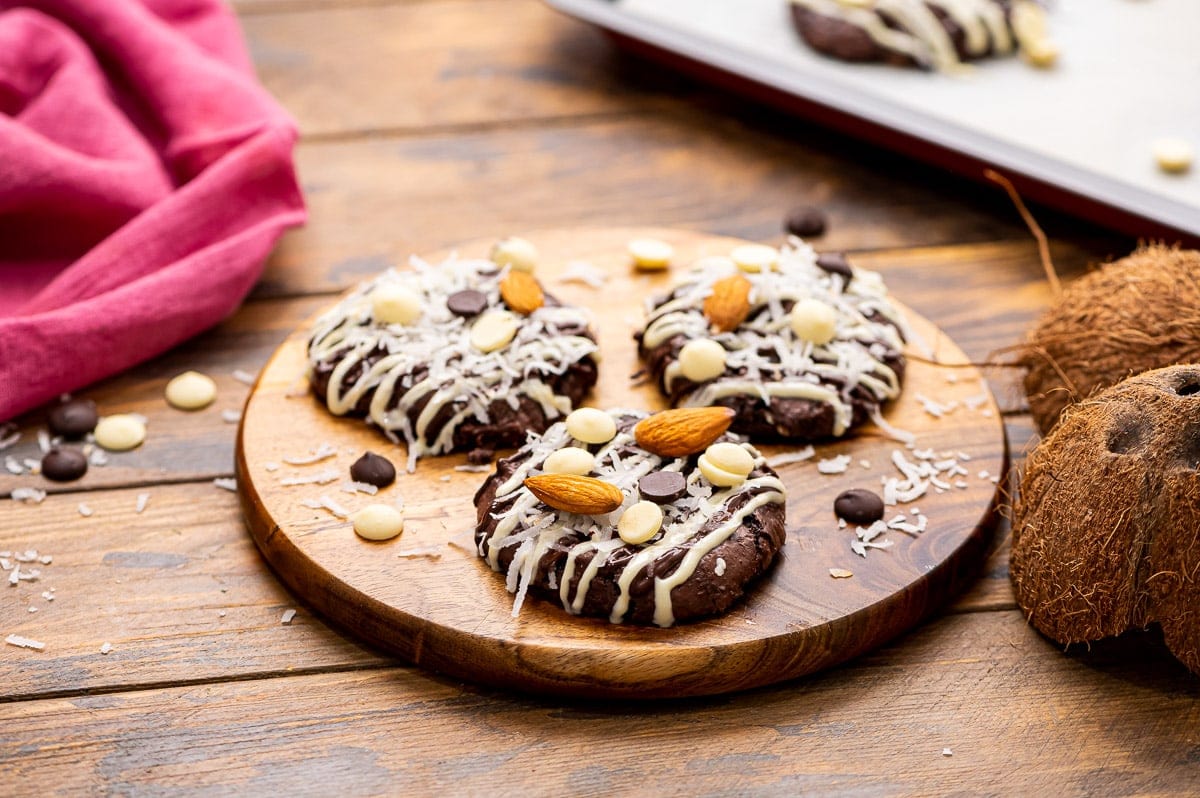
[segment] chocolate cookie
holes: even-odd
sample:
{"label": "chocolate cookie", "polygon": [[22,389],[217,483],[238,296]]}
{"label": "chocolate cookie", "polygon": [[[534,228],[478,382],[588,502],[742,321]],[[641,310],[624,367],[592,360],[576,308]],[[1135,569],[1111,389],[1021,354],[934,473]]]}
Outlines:
{"label": "chocolate cookie", "polygon": [[[556,471],[556,463],[578,458],[547,458],[572,446],[585,447],[568,432],[568,423],[557,423],[502,462],[478,491],[476,540],[480,556],[495,570],[506,574],[508,590],[516,593],[514,616],[529,590],[561,605],[568,613],[607,618],[612,622],[665,626],[726,612],[754,581],[769,569],[785,539],[783,484],[752,446],[725,432],[729,411],[713,408],[717,425],[669,410],[651,417],[632,411],[611,411],[617,432],[605,443],[585,445],[592,458],[588,475]],[[696,451],[679,457],[654,454],[655,441],[678,442],[680,432]],[[646,483],[648,475],[672,471],[683,477],[684,489],[679,497],[665,484]]]}
{"label": "chocolate cookie", "polygon": [[636,337],[649,374],[674,406],[726,405],[737,413],[732,429],[757,439],[807,441],[838,437],[870,418],[878,419],[881,405],[899,395],[904,371],[902,319],[877,273],[850,266],[844,257],[820,255],[796,238],[772,255],[756,245],[748,258],[735,251],[733,260],[762,270],[748,273],[722,258],[705,258],[669,295],[651,302],[645,327]]}
{"label": "chocolate cookie", "polygon": [[544,292],[531,274],[485,260],[452,258],[438,265],[414,259],[412,271],[391,270],[364,284],[316,321],[308,342],[309,380],[313,391],[335,415],[363,415],[395,442],[407,444],[409,471],[419,456],[467,450],[475,461],[487,461],[494,449],[521,445],[528,431],[540,432],[579,403],[597,381],[596,343],[584,310],[562,304]]}
{"label": "chocolate cookie", "polygon": [[1018,38],[1011,22],[1009,0],[894,0],[852,3],[841,0],[790,0],[794,25],[807,44],[817,51],[842,60],[856,62],[876,61],[939,70],[951,69],[966,61],[1015,52]]}

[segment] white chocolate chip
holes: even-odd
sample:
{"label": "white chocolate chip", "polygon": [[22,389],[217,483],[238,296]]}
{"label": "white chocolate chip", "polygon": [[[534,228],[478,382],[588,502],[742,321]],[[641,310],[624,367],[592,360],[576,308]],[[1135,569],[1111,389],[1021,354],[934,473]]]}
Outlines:
{"label": "white chocolate chip", "polygon": [[422,314],[422,303],[420,295],[405,286],[380,286],[371,295],[373,319],[379,323],[408,325],[418,320]]}
{"label": "white chocolate chip", "polygon": [[636,268],[645,271],[656,271],[666,269],[669,265],[674,253],[673,247],[668,243],[655,239],[634,239],[628,243],[627,248]]}
{"label": "white chocolate chip", "polygon": [[485,313],[477,319],[470,331],[470,342],[476,348],[485,353],[498,350],[508,345],[514,338],[519,326],[519,320],[513,313],[503,310],[495,309]]}
{"label": "white chocolate chip", "polygon": [[404,523],[404,514],[394,506],[385,504],[371,504],[355,512],[351,517],[354,530],[359,536],[369,540],[386,540],[396,537],[403,531]]}
{"label": "white chocolate chip", "polygon": [[730,276],[738,271],[738,267],[732,258],[722,255],[712,255],[703,257],[693,262],[690,266],[691,270],[697,272],[718,277]]}
{"label": "white chocolate chip", "polygon": [[712,464],[706,455],[702,453],[696,461],[701,474],[717,487],[735,487],[745,482],[745,476],[726,471]]}
{"label": "white chocolate chip", "polygon": [[585,407],[575,410],[567,416],[565,423],[567,432],[575,439],[588,444],[599,444],[606,443],[614,437],[616,433],[615,422],[609,414],[595,408]]}
{"label": "white chocolate chip", "polygon": [[811,342],[816,345],[823,345],[835,338],[837,317],[833,307],[814,298],[805,298],[795,303],[790,314],[790,327],[800,340]]}
{"label": "white chocolate chip", "polygon": [[103,417],[97,425],[93,433],[96,444],[109,451],[126,451],[136,448],[144,441],[146,434],[145,424],[138,418],[132,415],[120,414]]}
{"label": "white chocolate chip", "polygon": [[584,449],[572,446],[558,450],[550,454],[543,463],[543,472],[551,474],[566,474],[584,476],[588,474],[594,469],[595,459],[593,455]]}
{"label": "white chocolate chip", "polygon": [[517,237],[508,237],[496,243],[491,250],[490,259],[499,266],[509,266],[516,271],[533,272],[536,268],[539,255],[537,248],[532,243],[525,239]]}
{"label": "white chocolate chip", "polygon": [[1159,168],[1168,173],[1184,173],[1191,167],[1195,157],[1195,151],[1193,145],[1187,140],[1175,137],[1157,139],[1153,144],[1153,153]]}
{"label": "white chocolate chip", "polygon": [[660,506],[652,502],[643,500],[632,505],[623,512],[617,524],[619,536],[624,542],[635,545],[647,542],[657,534],[661,528],[663,521],[663,512]]}
{"label": "white chocolate chip", "polygon": [[176,376],[169,381],[165,390],[165,397],[168,403],[179,409],[188,410],[200,409],[209,405],[215,400],[217,392],[215,383],[209,376],[193,371],[187,371]]}
{"label": "white chocolate chip", "polygon": [[778,251],[773,247],[760,244],[747,244],[736,247],[731,253],[731,258],[738,268],[746,272],[754,273],[771,270],[778,258]]}
{"label": "white chocolate chip", "polygon": [[711,465],[724,471],[743,476],[747,475],[754,469],[754,458],[746,448],[738,444],[730,442],[718,442],[709,446],[704,453]]}
{"label": "white chocolate chip", "polygon": [[684,377],[693,382],[699,383],[714,379],[724,373],[726,365],[726,351],[722,345],[714,340],[705,338],[689,341],[680,351],[678,358],[680,369]]}

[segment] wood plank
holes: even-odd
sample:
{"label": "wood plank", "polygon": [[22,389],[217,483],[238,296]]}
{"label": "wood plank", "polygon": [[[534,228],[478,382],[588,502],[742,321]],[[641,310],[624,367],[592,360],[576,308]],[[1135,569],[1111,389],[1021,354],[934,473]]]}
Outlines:
{"label": "wood plank", "polygon": [[[1,572],[0,636],[15,634],[46,643],[44,652],[5,647],[0,658],[0,700],[32,695],[235,678],[269,673],[376,666],[389,660],[322,624],[275,580],[245,531],[235,495],[208,484],[154,486],[142,514],[136,513],[138,489],[49,497],[40,505],[15,504],[4,507],[0,549],[19,553],[31,549],[52,557],[52,563],[15,563],[21,570],[40,569],[39,579],[7,585],[11,571]],[[281,624],[282,613],[290,607],[300,611],[288,626]],[[77,512],[82,500],[94,514],[85,518]],[[106,641],[114,648],[105,656],[99,651]]]}
{"label": "wood plank", "polygon": [[295,116],[306,138],[372,131],[418,130],[435,127],[528,123],[534,119],[584,117],[601,113],[626,113],[677,92],[683,81],[656,69],[652,73],[631,71],[598,30],[562,16],[536,0],[444,0],[435,3],[417,2],[289,9],[285,12],[244,15],[241,22],[261,82]]}
{"label": "wood plank", "polygon": [[714,700],[682,700],[648,709],[618,702],[574,704],[465,687],[409,669],[317,675],[24,702],[0,706],[6,725],[0,767],[17,785],[50,784],[66,792],[94,790],[97,784],[121,792],[320,793],[333,783],[345,795],[405,793],[609,795],[623,793],[676,794],[684,783],[689,794],[1070,794],[1186,794],[1194,791],[1200,700],[1199,684],[1147,634],[1065,655],[1028,627],[1016,612],[948,616],[847,667],[790,684]]}
{"label": "wood plank", "polygon": [[[599,227],[655,224],[766,241],[780,241],[783,216],[794,204],[819,204],[830,216],[830,230],[818,243],[821,248],[861,250],[1001,241],[1018,241],[1026,280],[1040,274],[1030,237],[1004,198],[892,156],[838,142],[790,140],[766,119],[757,124],[698,111],[542,129],[498,130],[402,139],[374,139],[301,145],[296,155],[312,217],[307,227],[286,235],[268,265],[259,296],[334,291],[408,257],[483,236],[503,236],[541,228],[585,225]],[[1109,237],[1085,240],[1075,222],[1048,213],[1042,220],[1052,237],[1064,236],[1056,251],[1067,265],[1129,252],[1130,242]],[[987,268],[963,262],[955,275]]]}
{"label": "wood plank", "polygon": [[[58,484],[28,475],[17,477],[0,468],[0,497],[23,485],[51,491],[71,491],[231,476],[235,425],[222,421],[222,410],[240,408],[249,389],[231,377],[236,368],[255,374],[286,335],[335,298],[320,296],[250,301],[227,322],[160,357],[80,393],[96,400],[102,412],[138,412],[149,418],[147,443],[133,452],[111,455],[108,467],[93,467],[79,483]],[[930,319],[938,319],[943,330],[976,362],[986,361],[996,350],[1014,343],[1049,300],[1031,241],[1008,242],[864,253],[855,257],[856,263],[881,270],[896,296]],[[189,368],[206,372],[218,382],[219,401],[205,410],[190,413],[171,409],[161,394],[169,378]],[[1003,409],[1022,409],[1024,402],[1017,371],[991,368],[986,374]],[[35,429],[44,426],[44,410],[34,411],[20,419],[24,440],[3,455],[39,459]],[[1085,258],[1076,247],[1058,246],[1055,256],[1066,275],[1078,270]]]}

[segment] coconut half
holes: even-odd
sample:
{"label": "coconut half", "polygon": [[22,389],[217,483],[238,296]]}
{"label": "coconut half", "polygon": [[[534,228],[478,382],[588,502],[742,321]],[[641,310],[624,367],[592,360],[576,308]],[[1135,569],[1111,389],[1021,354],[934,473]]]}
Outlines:
{"label": "coconut half", "polygon": [[1200,368],[1189,364],[1142,373],[1069,408],[1049,435],[1029,454],[1014,511],[1010,572],[1018,602],[1032,624],[1045,635],[1063,644],[1097,640],[1156,622],[1162,626],[1168,647],[1193,673],[1200,671]]}
{"label": "coconut half", "polygon": [[1133,374],[1174,364],[1200,362],[1200,251],[1149,245],[1122,259],[1105,265],[1071,283],[1033,329],[1022,346],[1018,363],[1027,370],[1024,382],[1031,412],[1043,435],[1051,429],[1064,408]]}

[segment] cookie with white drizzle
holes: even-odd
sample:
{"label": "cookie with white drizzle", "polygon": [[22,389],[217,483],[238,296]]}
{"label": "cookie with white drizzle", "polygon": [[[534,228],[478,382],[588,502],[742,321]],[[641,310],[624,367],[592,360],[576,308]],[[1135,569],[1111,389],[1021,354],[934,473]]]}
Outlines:
{"label": "cookie with white drizzle", "polygon": [[1044,9],[1032,0],[790,0],[793,22],[801,37],[815,50],[845,61],[878,61],[950,72],[967,62],[991,56],[1009,55],[1020,48],[1033,63],[1045,67],[1057,52],[1047,36]]}
{"label": "cookie with white drizzle", "polygon": [[[516,593],[514,617],[530,591],[563,607],[568,613],[605,618],[614,623],[667,626],[723,613],[741,598],[756,579],[768,571],[785,539],[785,487],[754,447],[726,431],[733,414],[723,407],[667,411],[648,417],[640,411],[613,410],[610,439],[588,444],[571,433],[571,418],[531,438],[514,456],[501,461],[475,497],[478,519],[475,536],[479,555],[495,570],[506,575],[508,591]],[[678,474],[679,489],[664,488],[662,474]],[[575,448],[585,450],[586,456],[563,458],[557,454]]]}
{"label": "cookie with white drizzle", "polygon": [[650,301],[645,327],[636,336],[649,375],[675,407],[724,405],[737,412],[732,429],[760,440],[812,441],[840,437],[868,419],[881,420],[881,405],[899,396],[905,367],[903,321],[878,273],[853,266],[839,253],[817,254],[800,239],[792,238],[782,250],[753,245],[735,250],[732,258],[705,258],[666,296]]}
{"label": "cookie with white drizzle", "polygon": [[517,265],[452,256],[438,265],[413,257],[410,271],[390,270],[360,286],[314,323],[308,341],[309,384],[333,414],[363,416],[395,442],[407,445],[410,472],[419,456],[468,451],[473,461],[487,461],[496,448],[520,446],[529,430],[540,431],[571,411],[597,382],[597,345],[585,310],[561,304],[543,291],[533,276]]}

